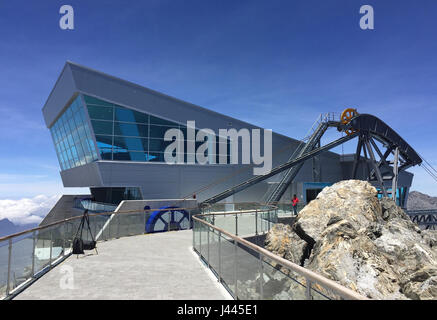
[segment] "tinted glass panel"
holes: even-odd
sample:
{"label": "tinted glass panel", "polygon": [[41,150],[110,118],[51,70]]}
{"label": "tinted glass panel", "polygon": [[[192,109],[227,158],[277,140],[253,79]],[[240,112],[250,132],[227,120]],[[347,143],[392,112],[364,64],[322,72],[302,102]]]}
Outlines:
{"label": "tinted glass panel", "polygon": [[113,160],[126,161],[131,161],[130,154],[127,150],[114,150],[113,155]]}
{"label": "tinted glass panel", "polygon": [[106,188],[90,188],[93,196],[97,202],[108,203],[112,203],[118,205],[121,201],[126,200],[138,200],[142,198],[139,188],[135,187],[108,187]]}
{"label": "tinted glass panel", "polygon": [[112,160],[112,149],[107,149],[101,148],[99,147],[100,152],[101,156],[102,159],[105,160]]}
{"label": "tinted glass panel", "polygon": [[113,107],[107,107],[91,105],[88,105],[88,112],[91,119],[111,120],[112,122],[113,118]]}
{"label": "tinted glass panel", "polygon": [[141,152],[130,152],[130,156],[132,161],[140,161],[142,162],[147,161],[148,156],[147,153]]}
{"label": "tinted glass panel", "polygon": [[135,124],[125,123],[115,122],[114,127],[114,134],[117,135],[122,136],[143,137],[147,137],[148,135],[148,125]]}
{"label": "tinted glass panel", "polygon": [[60,165],[61,169],[64,170],[91,162],[97,159],[97,154],[93,154],[89,152],[89,148],[84,148],[85,142],[83,136],[85,131],[88,127],[81,114],[83,111],[82,101],[79,95],[67,108],[50,129],[54,138],[55,147]]}
{"label": "tinted glass panel", "polygon": [[114,148],[116,147],[118,148],[136,151],[147,151],[147,142],[149,142],[145,139],[138,138],[122,137],[115,136],[114,139]]}
{"label": "tinted glass panel", "polygon": [[164,139],[166,131],[172,129],[169,127],[163,126],[159,126],[151,125],[150,128],[150,137],[153,138]]}
{"label": "tinted glass panel", "polygon": [[132,110],[125,108],[120,107],[116,107],[115,110],[115,120],[118,121],[127,122],[131,122],[147,124],[148,122],[148,115]]}
{"label": "tinted glass panel", "polygon": [[91,105],[108,106],[113,106],[113,104],[90,96],[84,95],[84,99],[87,106]]}
{"label": "tinted glass panel", "polygon": [[177,123],[162,119],[152,116],[150,116],[150,124],[153,125],[159,125],[164,126],[177,127],[175,128],[179,127],[179,123],[178,125]]}
{"label": "tinted glass panel", "polygon": [[95,134],[101,134],[112,135],[113,133],[113,122],[106,121],[92,120],[92,124],[94,131]]}
{"label": "tinted glass panel", "polygon": [[152,152],[165,152],[166,147],[173,142],[169,141],[165,141],[160,139],[150,139],[149,142],[149,151]]}
{"label": "tinted glass panel", "polygon": [[[171,141],[164,141],[165,133],[170,129],[176,129],[181,130],[184,138],[184,152],[187,152],[187,144],[192,143],[192,139],[195,140],[198,130],[194,130],[194,137],[188,137],[186,127],[175,122],[163,119],[104,101],[93,97],[85,96],[88,113],[91,119],[92,127],[96,136],[97,146],[104,159],[109,159],[125,161],[143,161],[164,162],[164,152]],[[54,140],[57,134],[62,141],[66,141],[66,148],[70,148],[68,145],[78,138],[82,147],[83,152],[78,154],[80,158],[82,153],[86,157],[90,155],[94,156],[96,153],[90,130],[87,126],[83,128],[77,124],[78,136],[62,138],[63,132],[61,126],[59,129],[59,134],[54,133]],[[216,143],[217,149],[211,149],[204,152],[211,161],[218,158],[219,149]],[[79,118],[86,118],[83,113],[83,109],[79,104],[78,109],[78,116],[74,116],[75,122]],[[204,142],[194,142],[195,151]],[[229,163],[229,154],[230,149],[228,144],[227,149],[227,158]],[[210,147],[214,147],[213,141]],[[82,146],[83,141],[86,147]]]}
{"label": "tinted glass panel", "polygon": [[96,139],[98,148],[112,148],[112,141],[113,137],[111,136],[96,135]]}
{"label": "tinted glass panel", "polygon": [[164,153],[152,152],[150,152],[149,155],[148,161],[155,162],[164,162]]}

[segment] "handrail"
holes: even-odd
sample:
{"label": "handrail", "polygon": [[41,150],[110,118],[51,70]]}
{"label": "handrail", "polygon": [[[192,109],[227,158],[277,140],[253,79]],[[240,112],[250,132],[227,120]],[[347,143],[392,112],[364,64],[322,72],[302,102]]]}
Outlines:
{"label": "handrail", "polygon": [[[82,215],[72,217],[56,221],[46,225],[37,227],[6,236],[0,238],[0,242],[29,233],[37,231],[58,225],[63,223],[68,222],[75,220],[81,219]],[[157,211],[167,211],[170,209],[149,209],[145,210],[131,210],[116,212],[89,213],[88,216],[92,217],[93,216],[109,215],[116,214],[125,214],[136,213],[140,212],[145,213]],[[197,209],[197,207],[192,207],[188,208],[177,208],[180,210],[190,210]]]}
{"label": "handrail", "polygon": [[250,209],[246,210],[230,211],[220,211],[211,213],[207,213],[198,215],[195,216],[205,216],[224,215],[231,215],[249,213],[253,213],[263,211],[271,211],[276,210],[276,208],[273,208],[269,209]]}
{"label": "handrail", "polygon": [[[46,225],[37,227],[6,236],[0,238],[0,242],[32,232],[37,231],[51,227],[59,224],[72,221],[77,219],[81,219],[82,215],[72,217],[56,221]],[[136,213],[140,211],[145,213],[157,211],[168,211],[168,209],[148,209],[146,210],[131,210],[121,211],[115,212],[116,211],[107,212],[91,213],[87,214],[91,217],[94,216],[108,215],[117,214],[123,214]],[[274,205],[262,204],[255,202],[247,202],[239,203],[233,202],[231,203],[222,203],[224,204],[254,204],[262,206],[272,206],[272,210],[274,207]],[[190,210],[197,209],[197,207],[191,207],[187,208],[177,208],[183,210]]]}
{"label": "handrail", "polygon": [[[0,282],[0,299],[10,299],[18,294],[44,274],[54,266],[63,261],[72,254],[71,245],[73,241],[74,233],[74,224],[70,224],[71,221],[78,221],[84,217],[81,213],[80,215],[64,219],[47,224],[0,238],[1,243],[6,244],[8,252],[6,285],[3,287],[3,281]],[[89,213],[89,217],[107,216],[104,218],[110,218],[104,222],[99,219],[91,221],[95,232],[101,234],[110,221],[115,218],[114,222],[116,227],[115,235],[110,229],[106,236],[102,236],[103,240],[115,239],[124,236],[137,235],[145,233],[144,227],[147,222],[147,217],[153,212],[167,212],[172,210],[171,208],[153,209],[144,210],[140,208],[139,209],[114,212],[107,212]],[[31,264],[25,265],[18,264],[16,271],[10,261],[15,259],[11,256],[14,237],[18,241],[24,234],[33,241],[26,242],[30,248],[33,247]],[[197,206],[188,208],[174,208],[174,210],[185,210],[189,212],[189,223],[178,226],[180,230],[185,229],[190,229],[192,224],[192,216],[199,212]],[[127,224],[123,223],[123,215],[136,217],[141,217],[141,222],[137,219],[132,220],[128,219]],[[17,283],[16,277],[10,278],[17,271],[22,273]],[[38,253],[37,249],[45,248],[50,251]],[[120,230],[122,225],[127,226],[126,230]],[[41,232],[38,233],[39,230],[45,230],[41,238]],[[49,242],[49,246],[44,246],[47,239]],[[36,263],[37,260],[42,261],[41,265]],[[46,232],[48,233],[48,238],[44,237]],[[53,248],[61,249],[53,251]],[[170,232],[170,223],[168,230]]]}
{"label": "handrail", "polygon": [[334,281],[324,277],[316,273],[278,256],[269,251],[254,244],[238,236],[232,234],[199,218],[199,217],[204,215],[196,215],[191,218],[227,236],[233,240],[276,262],[290,270],[297,273],[315,283],[319,284],[325,288],[333,291],[346,299],[357,300],[369,300],[368,298],[356,292],[341,285]]}

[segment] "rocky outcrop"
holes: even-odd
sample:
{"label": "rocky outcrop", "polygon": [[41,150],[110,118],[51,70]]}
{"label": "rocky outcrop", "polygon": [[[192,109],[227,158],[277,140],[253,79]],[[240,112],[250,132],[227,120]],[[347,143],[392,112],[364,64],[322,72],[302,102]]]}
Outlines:
{"label": "rocky outcrop", "polygon": [[307,242],[303,241],[295,232],[294,233],[289,225],[281,224],[275,224],[267,235],[265,242],[265,248],[270,251],[274,252],[278,255],[297,264],[302,265],[304,256],[308,246]]}
{"label": "rocky outcrop", "polygon": [[[293,280],[281,271],[273,267],[272,268],[268,267],[263,270],[263,287],[264,297],[267,296],[273,300],[306,300],[306,291],[304,286],[298,282]],[[239,298],[245,300],[255,300],[260,299],[260,274],[258,273],[254,280],[238,281],[238,286]],[[270,264],[265,264],[266,268]]]}
{"label": "rocky outcrop", "polygon": [[266,239],[266,248],[295,263],[302,264],[307,268],[314,271],[370,298],[379,299],[437,299],[437,237],[435,231],[422,231],[391,199],[385,198],[378,200],[376,189],[367,182],[356,180],[350,180],[337,183],[325,189],[301,211],[293,227],[278,225],[271,229]]}

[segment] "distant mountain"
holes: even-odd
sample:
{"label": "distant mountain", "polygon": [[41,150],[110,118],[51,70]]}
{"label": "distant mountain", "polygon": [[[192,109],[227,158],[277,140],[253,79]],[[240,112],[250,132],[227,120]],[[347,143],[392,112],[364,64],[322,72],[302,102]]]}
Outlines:
{"label": "distant mountain", "polygon": [[413,191],[409,193],[407,204],[407,209],[410,210],[418,210],[433,209],[437,209],[437,197],[432,197],[428,195],[415,191]]}
{"label": "distant mountain", "polygon": [[23,231],[34,228],[38,226],[38,224],[37,224],[16,225],[7,219],[3,219],[1,220],[0,221],[0,237],[8,236],[9,235]]}

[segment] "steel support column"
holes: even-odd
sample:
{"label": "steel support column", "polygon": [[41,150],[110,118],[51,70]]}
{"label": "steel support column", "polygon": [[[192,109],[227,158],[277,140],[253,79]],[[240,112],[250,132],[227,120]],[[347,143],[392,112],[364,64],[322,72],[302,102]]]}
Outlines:
{"label": "steel support column", "polygon": [[359,163],[361,157],[362,145],[362,141],[361,137],[358,137],[358,142],[353,165],[352,172],[352,178],[355,179],[356,179],[356,175]]}
{"label": "steel support column", "polygon": [[[397,184],[398,180],[398,172],[399,154],[399,150],[398,146],[395,150],[394,157],[393,173],[394,175],[392,181],[392,198],[395,203],[396,203]],[[401,203],[398,205],[402,205]]]}
{"label": "steel support column", "polygon": [[376,176],[382,190],[384,197],[387,197],[387,192],[385,187],[384,184],[381,173],[378,167],[377,166],[376,160],[368,138],[365,139],[365,144],[368,150],[371,160],[373,166],[375,171]]}

